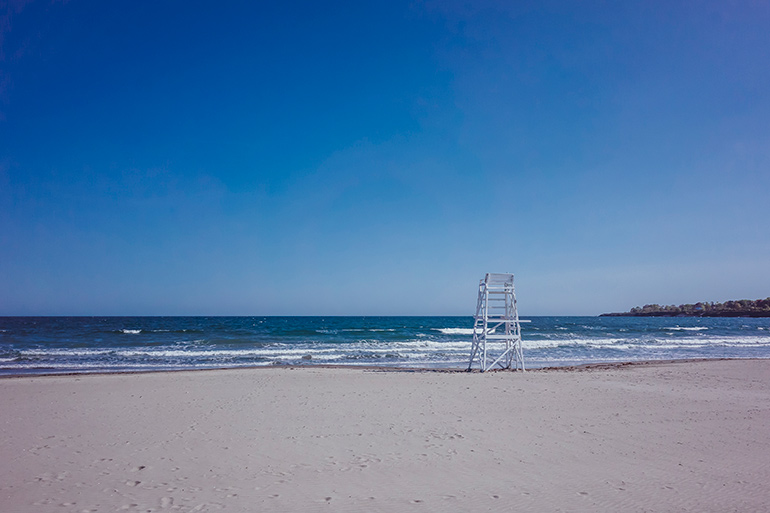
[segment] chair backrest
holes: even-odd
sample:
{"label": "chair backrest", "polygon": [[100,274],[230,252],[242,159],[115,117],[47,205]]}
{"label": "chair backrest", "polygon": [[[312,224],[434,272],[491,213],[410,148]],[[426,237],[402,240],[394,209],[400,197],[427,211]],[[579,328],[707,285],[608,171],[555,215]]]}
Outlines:
{"label": "chair backrest", "polygon": [[499,288],[512,287],[513,283],[514,275],[509,273],[487,273],[484,280],[488,288]]}

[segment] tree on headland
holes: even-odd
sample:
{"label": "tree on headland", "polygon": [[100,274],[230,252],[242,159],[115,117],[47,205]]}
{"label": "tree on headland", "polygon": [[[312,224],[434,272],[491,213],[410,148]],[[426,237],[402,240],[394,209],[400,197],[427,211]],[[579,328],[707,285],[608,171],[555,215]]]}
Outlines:
{"label": "tree on headland", "polygon": [[668,317],[683,316],[706,317],[770,317],[770,297],[765,299],[751,300],[745,299],[727,301],[723,303],[707,302],[700,302],[693,304],[671,305],[663,306],[656,304],[648,304],[641,307],[634,307],[629,312],[600,314],[604,316],[663,316]]}

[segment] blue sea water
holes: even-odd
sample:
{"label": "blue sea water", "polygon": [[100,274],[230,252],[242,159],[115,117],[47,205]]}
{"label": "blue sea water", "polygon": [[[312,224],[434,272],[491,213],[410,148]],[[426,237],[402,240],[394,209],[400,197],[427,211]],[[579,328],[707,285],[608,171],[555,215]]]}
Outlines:
{"label": "blue sea water", "polygon": [[[0,317],[0,375],[106,372],[243,367],[287,364],[296,365],[326,364],[390,366],[408,368],[467,368],[472,336],[473,317]],[[523,318],[522,331],[525,364],[530,368],[604,362],[696,358],[770,358],[770,319],[726,318],[547,317]]]}

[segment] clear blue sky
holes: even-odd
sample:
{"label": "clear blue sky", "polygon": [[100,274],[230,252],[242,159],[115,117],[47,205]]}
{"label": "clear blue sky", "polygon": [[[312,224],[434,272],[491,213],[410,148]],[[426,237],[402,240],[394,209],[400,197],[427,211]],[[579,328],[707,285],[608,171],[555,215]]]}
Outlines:
{"label": "clear blue sky", "polygon": [[55,1],[4,0],[0,17],[0,315],[472,315],[478,281],[485,272],[514,272],[522,315],[592,315],[654,302],[662,304],[770,297],[770,2],[571,2],[319,2]]}

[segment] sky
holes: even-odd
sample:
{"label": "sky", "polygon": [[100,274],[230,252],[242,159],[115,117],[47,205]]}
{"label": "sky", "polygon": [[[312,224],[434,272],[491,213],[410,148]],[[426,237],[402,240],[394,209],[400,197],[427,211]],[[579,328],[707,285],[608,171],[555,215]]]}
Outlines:
{"label": "sky", "polygon": [[770,3],[760,1],[498,2],[474,1],[260,2],[3,0],[0,4],[0,315],[473,315],[479,279],[487,272],[514,272],[520,315],[595,315],[650,303],[673,304],[770,297]]}

